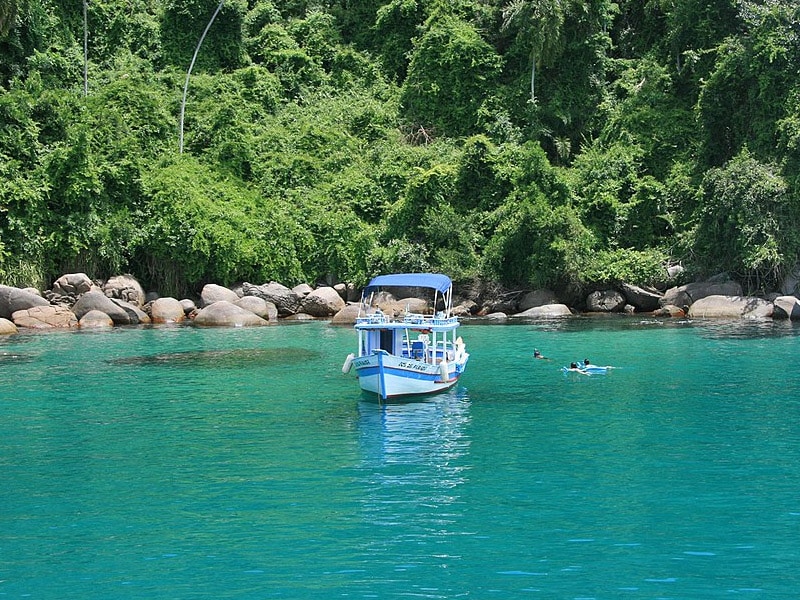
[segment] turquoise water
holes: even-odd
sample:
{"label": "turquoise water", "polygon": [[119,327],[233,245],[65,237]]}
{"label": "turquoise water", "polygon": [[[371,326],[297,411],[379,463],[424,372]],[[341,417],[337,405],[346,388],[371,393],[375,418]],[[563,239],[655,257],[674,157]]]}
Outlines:
{"label": "turquoise water", "polygon": [[[421,402],[383,406],[362,398],[354,377],[341,375],[341,364],[355,341],[351,330],[316,323],[233,330],[202,330],[186,327],[14,336],[0,340],[0,596],[10,598],[151,599],[501,598],[598,599],[797,598],[800,587],[800,375],[796,363],[800,326],[784,323],[696,323],[629,318],[573,320],[563,324],[464,326],[463,336],[473,357],[457,389]],[[584,358],[618,367],[605,376],[562,375],[560,366]],[[534,345],[552,360],[533,361]]]}

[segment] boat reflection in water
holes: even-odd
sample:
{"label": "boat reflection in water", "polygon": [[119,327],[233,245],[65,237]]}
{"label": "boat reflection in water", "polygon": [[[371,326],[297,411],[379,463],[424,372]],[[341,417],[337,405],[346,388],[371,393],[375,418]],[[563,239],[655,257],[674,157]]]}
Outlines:
{"label": "boat reflection in water", "polygon": [[366,525],[377,532],[365,552],[369,560],[374,560],[376,554],[400,571],[436,564],[438,568],[451,559],[449,553],[452,536],[464,534],[462,521],[468,506],[462,498],[460,488],[468,481],[470,437],[467,431],[470,420],[470,403],[464,388],[455,388],[422,402],[383,405],[362,401],[359,405],[359,425],[363,449],[362,472],[363,495],[360,500]]}

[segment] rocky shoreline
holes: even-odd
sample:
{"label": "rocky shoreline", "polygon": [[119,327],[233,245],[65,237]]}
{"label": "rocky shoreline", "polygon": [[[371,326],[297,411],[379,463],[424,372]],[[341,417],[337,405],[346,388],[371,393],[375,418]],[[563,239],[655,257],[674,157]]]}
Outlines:
{"label": "rocky shoreline", "polygon": [[[129,275],[120,275],[103,282],[91,280],[85,273],[64,274],[46,291],[0,285],[0,334],[13,334],[23,330],[94,329],[128,325],[188,323],[202,327],[230,327],[261,326],[280,321],[329,320],[334,324],[353,324],[359,308],[360,291],[347,284],[311,286],[305,283],[291,288],[275,282],[258,285],[245,282],[231,288],[209,283],[204,287],[199,299],[178,299],[145,292],[137,280]],[[663,292],[625,284],[613,289],[595,291],[588,295],[581,312],[564,304],[549,290],[486,293],[462,292],[454,313],[465,318],[482,318],[487,320],[564,318],[580,314],[614,313],[647,314],[658,317],[749,319],[800,319],[800,301],[796,295],[774,295],[768,298],[743,295],[741,285],[722,275],[708,280],[670,288]],[[414,290],[401,298],[383,297],[381,309],[399,315],[404,311],[421,312],[426,309],[424,301],[414,298]]]}

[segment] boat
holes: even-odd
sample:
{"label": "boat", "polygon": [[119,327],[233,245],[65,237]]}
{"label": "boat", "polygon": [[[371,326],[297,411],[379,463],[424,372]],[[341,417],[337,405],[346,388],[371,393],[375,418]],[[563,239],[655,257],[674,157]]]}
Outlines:
{"label": "boat", "polygon": [[[373,278],[363,291],[359,311],[354,327],[357,334],[358,350],[347,357],[342,368],[344,374],[354,370],[363,391],[378,396],[380,400],[436,393],[453,387],[465,370],[469,357],[464,342],[456,331],[460,325],[458,318],[452,314],[453,293],[451,280],[448,276],[436,273],[408,273],[384,275]],[[383,291],[390,291],[398,288],[423,288],[432,299],[431,310],[425,314],[409,311],[409,304],[399,316],[384,313],[377,305]]]}

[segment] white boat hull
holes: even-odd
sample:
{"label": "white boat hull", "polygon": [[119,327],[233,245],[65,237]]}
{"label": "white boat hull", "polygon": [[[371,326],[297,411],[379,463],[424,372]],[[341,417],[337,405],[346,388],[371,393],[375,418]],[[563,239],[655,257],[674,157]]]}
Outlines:
{"label": "white boat hull", "polygon": [[446,390],[455,385],[464,369],[469,355],[465,353],[459,362],[432,364],[408,358],[403,358],[378,351],[370,355],[356,358],[351,363],[356,372],[361,389],[366,392],[375,394],[384,399],[401,396],[429,394]]}

